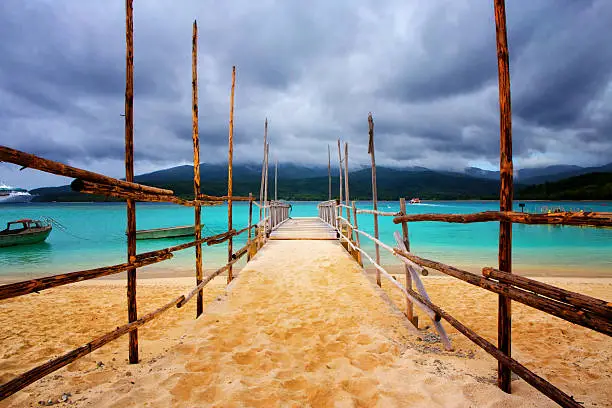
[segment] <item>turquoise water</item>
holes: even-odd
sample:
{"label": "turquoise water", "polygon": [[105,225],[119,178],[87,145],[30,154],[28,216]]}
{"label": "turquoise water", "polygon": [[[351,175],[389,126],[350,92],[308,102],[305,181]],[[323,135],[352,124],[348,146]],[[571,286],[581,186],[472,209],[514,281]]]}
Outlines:
{"label": "turquoise water", "polygon": [[[126,245],[125,240],[126,210],[123,203],[40,203],[24,205],[0,205],[0,223],[20,218],[33,218],[50,217],[66,227],[65,231],[56,226],[45,243],[31,246],[0,248],[0,275],[34,277],[125,262]],[[513,249],[514,269],[518,271],[532,269],[544,270],[561,268],[566,271],[590,269],[601,275],[612,274],[612,229],[550,226],[513,225]],[[457,265],[495,266],[497,262],[498,223],[456,224],[422,222],[410,224],[411,251],[421,256]],[[191,224],[194,218],[193,209],[169,204],[138,203],[137,208],[137,228],[142,229]],[[466,213],[498,209],[498,202],[460,201],[426,203],[408,206],[408,213]],[[210,235],[227,230],[227,206],[203,207],[204,235]],[[568,203],[528,202],[524,211],[535,212],[550,207],[561,206],[566,209],[581,209],[593,211],[612,211],[612,202]],[[192,248],[175,253],[174,259],[162,263],[160,267],[188,273],[193,268],[194,252]],[[203,255],[205,267],[212,268],[222,265],[227,255],[227,246],[204,247]],[[138,241],[138,251],[143,252],[162,248],[191,240],[190,238]],[[316,202],[292,202],[292,216],[317,216]],[[234,227],[238,229],[248,225],[248,203],[234,203]],[[391,217],[380,217],[380,236],[384,242],[393,245],[392,232],[400,229],[393,224]],[[368,214],[359,214],[360,229],[373,232],[373,216]],[[380,202],[379,209],[392,212],[399,210],[398,202]],[[383,264],[398,263],[384,249],[381,253]],[[234,248],[239,248],[247,241],[246,233],[235,239]],[[362,238],[362,246],[373,254],[373,244]],[[371,202],[360,202],[359,208],[371,208]],[[258,220],[258,209],[254,206],[254,220]]]}

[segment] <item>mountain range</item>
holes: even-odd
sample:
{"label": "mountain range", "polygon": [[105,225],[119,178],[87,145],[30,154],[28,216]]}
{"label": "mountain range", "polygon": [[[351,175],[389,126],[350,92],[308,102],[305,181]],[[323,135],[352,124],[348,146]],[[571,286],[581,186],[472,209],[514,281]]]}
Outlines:
{"label": "mountain range", "polygon": [[[499,192],[499,172],[470,167],[461,172],[433,170],[422,167],[409,167],[401,168],[377,167],[377,183],[379,200],[395,200],[401,196],[434,200],[455,199],[497,199]],[[571,165],[559,165],[518,170],[515,175],[515,196],[520,199],[612,199],[612,189],[609,185],[612,174],[612,163],[597,167],[583,167]],[[322,200],[328,197],[328,170],[326,166],[305,166],[282,162],[278,168],[278,198],[289,200]],[[136,176],[135,182],[171,189],[179,196],[189,198],[193,196],[193,166],[183,165]],[[251,192],[258,197],[262,166],[255,164],[237,164],[233,166],[234,195],[247,195]],[[222,164],[201,164],[201,192],[214,195],[225,195],[227,191],[227,166]],[[30,193],[37,195],[36,201],[81,201],[106,200],[106,198],[72,192],[69,186],[37,188]],[[351,170],[349,175],[351,199],[371,199],[371,168]],[[332,196],[338,196],[338,168],[332,168]],[[274,166],[269,167],[269,197],[274,197]],[[565,192],[567,189],[571,190],[568,196]]]}

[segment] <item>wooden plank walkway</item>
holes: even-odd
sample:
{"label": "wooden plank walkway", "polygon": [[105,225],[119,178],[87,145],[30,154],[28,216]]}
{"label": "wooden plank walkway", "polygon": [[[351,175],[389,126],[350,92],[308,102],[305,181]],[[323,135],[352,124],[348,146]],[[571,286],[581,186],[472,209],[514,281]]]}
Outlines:
{"label": "wooden plank walkway", "polygon": [[290,218],[278,226],[270,235],[270,239],[275,240],[337,240],[337,235],[334,229],[317,217],[304,217],[302,218]]}

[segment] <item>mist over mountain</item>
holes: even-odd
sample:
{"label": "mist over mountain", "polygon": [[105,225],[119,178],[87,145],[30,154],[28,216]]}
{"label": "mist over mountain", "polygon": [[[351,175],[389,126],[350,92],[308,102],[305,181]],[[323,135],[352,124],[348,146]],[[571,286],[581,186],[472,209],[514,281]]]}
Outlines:
{"label": "mist over mountain", "polygon": [[[573,165],[554,165],[542,167],[528,168],[518,169],[515,173],[515,182],[528,185],[539,184],[555,181],[571,177],[590,173],[603,172],[612,172],[612,162],[605,165],[592,167],[584,167]],[[465,169],[465,174],[475,177],[489,179],[499,179],[499,171],[493,171],[485,170],[475,167],[469,167]]]}
{"label": "mist over mountain", "polygon": [[[396,200],[399,196],[436,200],[469,199],[497,199],[499,194],[499,173],[472,167],[460,172],[433,170],[422,167],[412,167],[394,168],[381,166],[376,168],[379,200]],[[592,174],[604,174],[612,172],[612,163],[604,166],[586,168],[570,165],[560,165],[518,170],[515,180],[515,198],[520,199],[540,199],[569,197],[579,199],[581,190],[575,185],[575,181],[550,185],[546,184],[578,176],[585,176],[578,181],[591,184],[582,199],[609,199],[606,175],[589,176]],[[307,166],[290,163],[278,163],[278,198],[289,200],[323,200],[328,198],[328,166]],[[135,176],[136,182],[171,189],[180,197],[193,198],[193,166],[183,165]],[[246,196],[250,193],[259,196],[262,166],[255,164],[238,164],[233,166],[234,194]],[[225,195],[227,191],[227,166],[220,164],[200,164],[201,192],[213,195]],[[37,195],[35,201],[96,201],[110,199],[72,192],[69,186],[37,188],[31,192]],[[371,168],[363,167],[349,172],[350,194],[352,199],[371,199]],[[332,196],[338,197],[339,169],[332,166]],[[271,164],[268,169],[269,185],[269,197],[273,199],[275,166]]]}

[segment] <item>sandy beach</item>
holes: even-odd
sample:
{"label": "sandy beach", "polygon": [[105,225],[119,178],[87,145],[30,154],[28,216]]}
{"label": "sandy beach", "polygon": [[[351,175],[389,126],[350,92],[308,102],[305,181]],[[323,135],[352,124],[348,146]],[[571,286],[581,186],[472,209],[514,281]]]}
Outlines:
{"label": "sandy beach", "polygon": [[[309,242],[307,247],[295,241],[271,241],[226,290],[224,277],[217,278],[205,288],[206,313],[195,321],[195,303],[168,312],[139,329],[141,364],[127,364],[127,335],[1,401],[0,407],[41,406],[40,402],[57,401],[64,393],[71,395],[59,405],[86,406],[175,406],[264,407],[285,406],[392,407],[413,406],[422,407],[506,407],[556,406],[552,402],[518,378],[513,381],[513,395],[507,395],[495,388],[496,361],[445,323],[455,350],[446,353],[430,328],[416,332],[401,314],[405,304],[398,291],[383,279],[383,290],[374,287],[371,274],[364,273],[337,243],[326,241]],[[0,302],[1,382],[126,323],[125,280],[106,279],[84,282]],[[612,406],[612,339],[513,302],[513,357],[589,407]],[[492,342],[496,341],[496,295],[451,278],[431,276],[423,279],[433,301]],[[139,316],[158,307],[192,287],[194,278],[159,278],[138,280]],[[612,299],[612,278],[573,278],[542,278],[546,282],[604,299]],[[263,262],[263,255],[275,244],[292,257],[277,258],[273,268]],[[420,329],[429,325],[426,317],[420,315]],[[304,270],[303,265],[315,257],[312,269]]]}

